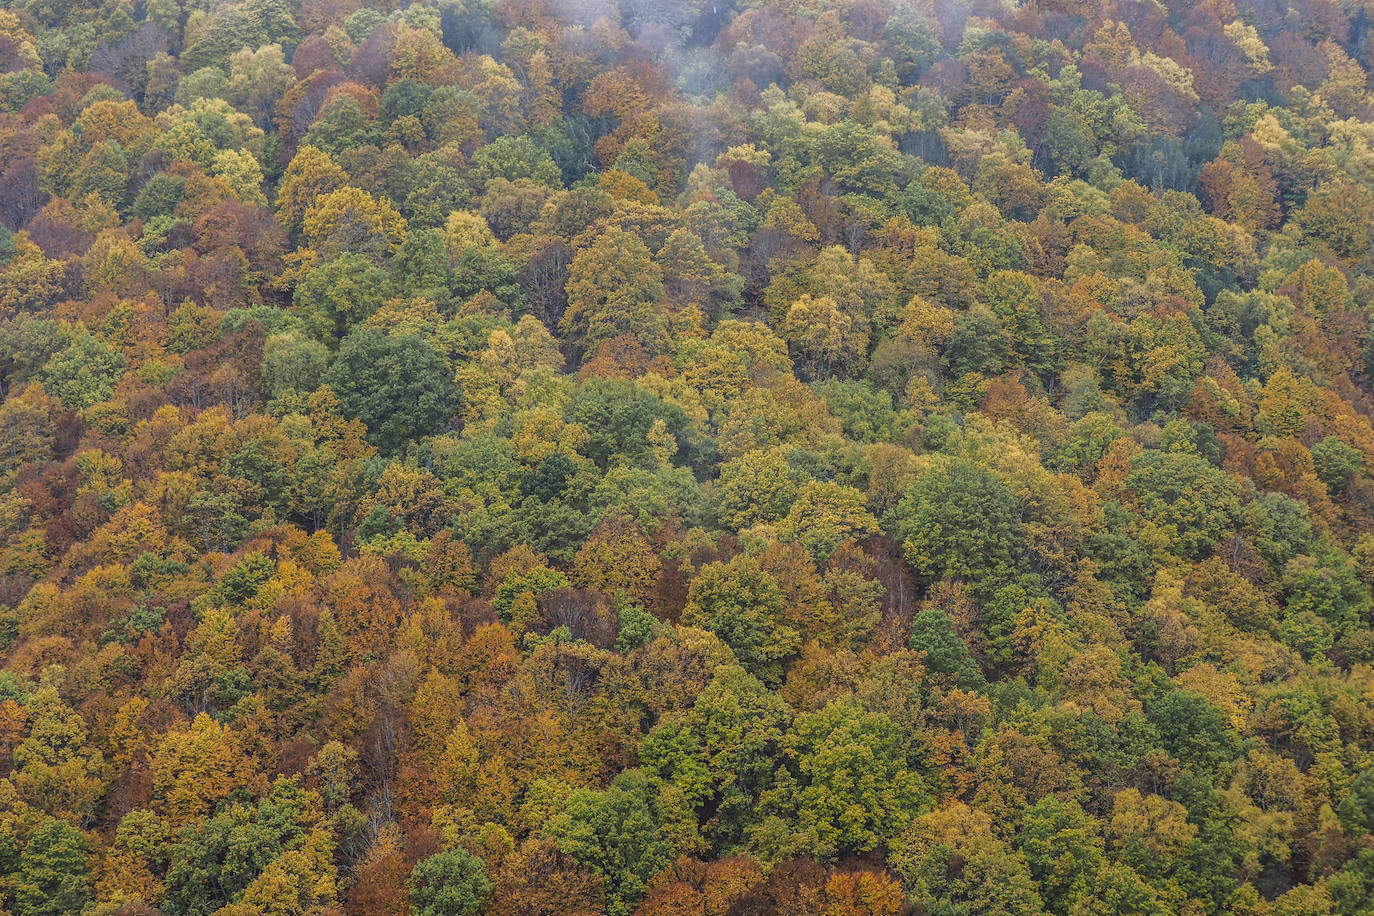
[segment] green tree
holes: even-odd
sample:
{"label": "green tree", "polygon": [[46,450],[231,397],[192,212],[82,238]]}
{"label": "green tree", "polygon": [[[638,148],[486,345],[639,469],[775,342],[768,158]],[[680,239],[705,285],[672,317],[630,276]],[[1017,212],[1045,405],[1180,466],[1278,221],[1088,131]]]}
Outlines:
{"label": "green tree", "polygon": [[735,665],[719,669],[685,714],[665,720],[646,736],[639,752],[642,765],[648,774],[672,783],[705,818],[704,831],[720,850],[740,841],[761,795],[772,786],[789,717],[786,704],[754,677]]}
{"label": "green tree", "polygon": [[780,449],[771,451],[752,450],[722,463],[712,493],[714,509],[720,523],[731,530],[738,531],[758,523],[777,522],[786,516],[798,493],[798,473],[791,468]]}
{"label": "green tree", "polygon": [[682,620],[688,625],[701,627],[714,633],[731,648],[745,669],[767,683],[777,683],[781,679],[783,661],[795,654],[802,641],[799,632],[784,621],[784,604],[782,592],[773,577],[763,570],[757,560],[748,556],[740,556],[726,563],[712,563],[703,567],[691,584]]}
{"label": "green tree", "polygon": [[564,415],[568,422],[581,424],[588,431],[589,440],[583,452],[602,467],[620,463],[652,467],[657,460],[649,435],[657,421],[662,421],[666,434],[673,436],[678,448],[687,443],[686,429],[687,417],[681,408],[666,403],[659,397],[633,381],[609,378],[593,378],[580,387],[569,401]]}
{"label": "green tree", "polygon": [[329,352],[321,342],[306,337],[294,330],[268,338],[264,347],[262,371],[265,386],[269,395],[274,398],[291,391],[307,394],[317,389],[327,367]]}
{"label": "green tree", "polygon": [[925,905],[928,912],[962,912],[1011,916],[1041,916],[1045,908],[1023,857],[993,832],[993,820],[986,812],[955,802],[920,815],[908,825],[888,856],[888,863],[900,876],[911,898]]}
{"label": "green tree", "polygon": [[989,276],[985,284],[983,300],[1004,323],[1010,334],[1013,352],[1020,362],[1043,380],[1048,380],[1056,366],[1056,340],[1046,327],[1041,314],[1043,306],[1034,278],[1018,271],[998,271]]}
{"label": "green tree", "polygon": [[180,58],[183,71],[189,73],[210,66],[226,68],[231,55],[245,47],[256,48],[268,43],[268,35],[260,19],[252,14],[246,6],[236,5],[224,9],[204,22],[183,50]]}
{"label": "green tree", "polygon": [[1353,566],[1343,554],[1330,552],[1325,563],[1308,556],[1299,556],[1290,562],[1284,572],[1283,584],[1286,594],[1286,611],[1291,617],[1311,612],[1338,630],[1356,626],[1369,618],[1370,594],[1357,577]]}
{"label": "green tree", "polygon": [[484,291],[491,293],[500,302],[513,310],[520,308],[523,302],[523,292],[517,281],[517,269],[494,244],[489,247],[465,246],[451,262],[449,285],[454,300],[460,302]]}
{"label": "green tree", "polygon": [[475,193],[480,194],[491,179],[500,178],[512,181],[526,179],[555,188],[561,187],[561,172],[548,152],[539,146],[529,136],[503,136],[484,146],[474,154],[468,179]]}
{"label": "green tree", "polygon": [[1024,812],[1016,840],[1051,912],[1065,914],[1075,898],[1091,893],[1098,871],[1104,863],[1104,849],[1100,826],[1076,801],[1065,802],[1050,794]]}
{"label": "green tree", "polygon": [[296,83],[295,73],[287,63],[281,44],[269,44],[254,49],[245,47],[232,55],[230,62],[230,74],[225,97],[239,110],[249,114],[260,127],[268,128],[276,103],[280,97]]}
{"label": "green tree", "polygon": [[929,670],[948,675],[955,675],[964,686],[976,686],[983,681],[967,644],[955,631],[953,622],[945,611],[935,608],[927,608],[917,613],[913,619],[909,645],[923,653],[923,663]]}
{"label": "green tree", "polygon": [[910,768],[906,756],[908,736],[884,714],[872,712],[853,699],[836,700],[821,711],[798,717],[788,741],[794,750],[799,784],[795,797],[797,829],[816,852],[826,856],[841,853],[862,853],[886,847],[929,800],[921,780]]}
{"label": "green tree", "polygon": [[1317,475],[1332,494],[1340,495],[1345,492],[1356,473],[1363,469],[1364,457],[1362,453],[1346,444],[1336,437],[1328,436],[1312,446],[1311,451]]}
{"label": "green tree", "polygon": [[443,232],[436,229],[427,229],[411,233],[401,245],[392,263],[392,278],[399,293],[405,296],[418,296],[423,295],[438,299],[447,297],[450,280],[449,257],[445,248]]}
{"label": "green tree", "polygon": [[883,36],[889,44],[897,75],[904,83],[912,83],[921,72],[936,60],[941,50],[939,43],[930,25],[906,0],[902,0],[886,23]]}
{"label": "green tree", "polygon": [[69,408],[81,409],[109,399],[126,365],[125,357],[119,350],[91,334],[84,326],[78,325],[73,333],[70,344],[52,357],[38,375],[47,391],[57,397]]}
{"label": "green tree", "polygon": [[186,180],[183,176],[174,176],[159,172],[146,182],[131,206],[131,214],[146,221],[156,217],[171,217],[176,206],[183,199]]}
{"label": "green tree", "polygon": [[977,583],[1010,575],[1020,565],[1023,549],[1020,532],[1019,509],[1009,489],[995,474],[963,458],[940,464],[925,473],[893,511],[888,525],[902,545],[907,559],[919,573],[929,579],[964,578]]}
{"label": "green tree", "polygon": [[319,813],[311,809],[318,800],[302,790],[296,780],[279,779],[256,805],[232,804],[202,823],[184,831],[182,840],[171,850],[162,910],[170,916],[205,916],[239,899],[270,863],[305,840],[306,828]]}
{"label": "green tree", "polygon": [[1337,807],[1337,812],[1344,827],[1352,833],[1374,833],[1374,768],[1366,768],[1355,778]]}
{"label": "green tree", "polygon": [[316,334],[332,344],[346,336],[350,328],[372,315],[391,295],[391,283],[387,273],[370,259],[354,253],[347,253],[313,267],[302,277],[294,292],[294,304],[298,312]]}
{"label": "green tree", "polygon": [[1185,766],[1194,767],[1204,773],[1216,772],[1230,763],[1240,750],[1240,737],[1229,725],[1224,713],[1200,694],[1185,690],[1169,690],[1156,698],[1146,706],[1147,719],[1157,728],[1164,748]]}
{"label": "green tree", "polygon": [[606,889],[606,912],[611,916],[628,916],[643,897],[650,879],[670,862],[672,850],[662,833],[657,793],[649,778],[641,770],[627,770],[616,777],[605,791],[579,789],[570,795],[562,812],[547,819],[543,833],[556,842],[559,849],[603,877]]}
{"label": "green tree", "polygon": [[1188,559],[1200,559],[1230,531],[1240,510],[1240,486],[1232,476],[1213,466],[1200,456],[1183,452],[1147,451],[1135,457],[1125,481],[1126,488],[1136,496],[1141,515],[1163,541],[1164,548]]}
{"label": "green tree", "polygon": [[412,916],[473,916],[483,909],[492,891],[492,885],[486,876],[482,861],[461,848],[455,848],[424,859],[417,863],[408,880]]}
{"label": "green tree", "polygon": [[345,415],[359,419],[368,427],[370,439],[386,451],[398,451],[411,441],[437,431],[452,418],[459,408],[459,393],[447,363],[424,339],[412,334],[393,336],[378,328],[364,327],[348,335],[325,378],[338,397],[340,408]]}
{"label": "green tree", "polygon": [[64,916],[81,912],[90,898],[90,873],[83,835],[76,828],[55,819],[49,819],[36,830],[23,849],[14,886],[14,911],[17,916]]}
{"label": "green tree", "polygon": [[951,374],[957,379],[968,373],[977,373],[987,376],[998,375],[1014,364],[1014,342],[1004,323],[986,306],[979,303],[957,318],[955,329],[945,350],[945,358]]}
{"label": "green tree", "polygon": [[853,488],[829,481],[808,481],[802,488],[788,514],[779,527],[781,540],[800,543],[817,561],[828,560],[841,543],[864,538],[879,531],[877,522],[867,510],[863,494]]}
{"label": "green tree", "polygon": [[316,119],[307,132],[303,141],[308,145],[319,149],[330,155],[338,156],[362,145],[370,140],[367,119],[356,97],[348,93],[340,93],[321,109]]}

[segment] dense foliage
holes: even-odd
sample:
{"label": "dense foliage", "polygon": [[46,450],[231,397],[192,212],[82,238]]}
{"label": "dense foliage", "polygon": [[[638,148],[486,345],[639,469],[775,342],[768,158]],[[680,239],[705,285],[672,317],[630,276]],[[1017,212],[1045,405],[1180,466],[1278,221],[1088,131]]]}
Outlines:
{"label": "dense foliage", "polygon": [[0,913],[510,916],[1138,914],[1284,916],[1374,913],[1374,281],[1374,23],[1358,0],[1024,0],[424,0],[395,9],[347,0],[5,0],[0,33]]}

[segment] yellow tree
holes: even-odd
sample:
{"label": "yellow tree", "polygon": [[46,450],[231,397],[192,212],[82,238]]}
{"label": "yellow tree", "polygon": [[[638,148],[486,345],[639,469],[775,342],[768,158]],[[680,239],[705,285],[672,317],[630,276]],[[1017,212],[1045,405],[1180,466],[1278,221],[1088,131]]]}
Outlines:
{"label": "yellow tree", "polygon": [[804,293],[788,309],[779,330],[792,350],[799,369],[808,377],[815,378],[833,374],[850,375],[861,369],[865,361],[869,340],[868,324],[862,317],[846,314],[835,300],[828,296],[815,297]]}
{"label": "yellow tree", "polygon": [[657,553],[634,522],[620,515],[612,515],[602,520],[575,554],[571,578],[578,587],[595,589],[613,596],[621,592],[627,597],[644,600],[654,587],[662,564]]}
{"label": "yellow tree", "polygon": [[285,170],[279,189],[276,202],[278,219],[292,232],[298,232],[302,227],[306,212],[321,198],[345,186],[349,177],[328,154],[312,146],[307,145],[301,147]]}
{"label": "yellow tree", "polygon": [[662,353],[667,344],[667,318],[662,303],[665,294],[660,268],[654,263],[646,246],[637,236],[618,228],[611,228],[597,237],[591,245],[574,255],[567,285],[568,306],[560,325],[569,339],[585,353],[591,353],[601,344],[623,335],[630,335],[650,354]]}
{"label": "yellow tree", "polygon": [[216,803],[227,797],[235,788],[251,784],[255,775],[254,768],[239,750],[234,736],[222,725],[203,713],[196,717],[187,730],[169,732],[155,750],[151,761],[153,805],[174,826],[184,825],[211,814]]}
{"label": "yellow tree", "polygon": [[346,253],[357,253],[376,258],[384,257],[395,251],[406,235],[406,220],[386,199],[379,200],[360,188],[344,187],[321,196],[306,210],[302,224],[304,242],[321,262]]}

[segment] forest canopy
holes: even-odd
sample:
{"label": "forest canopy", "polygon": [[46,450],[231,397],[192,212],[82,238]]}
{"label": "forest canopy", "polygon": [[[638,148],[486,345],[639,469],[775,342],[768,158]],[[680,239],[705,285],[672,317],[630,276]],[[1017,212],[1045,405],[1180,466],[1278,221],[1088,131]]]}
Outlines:
{"label": "forest canopy", "polygon": [[1374,21],[1358,0],[148,0],[0,2],[0,913],[22,916],[1133,916],[1374,914],[1374,169]]}

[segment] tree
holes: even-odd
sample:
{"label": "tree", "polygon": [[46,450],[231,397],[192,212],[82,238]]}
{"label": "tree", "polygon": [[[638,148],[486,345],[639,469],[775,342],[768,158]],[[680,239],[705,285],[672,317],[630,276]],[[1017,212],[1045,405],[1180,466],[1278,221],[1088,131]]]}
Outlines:
{"label": "tree", "polygon": [[746,452],[723,463],[712,493],[715,511],[721,523],[732,530],[738,531],[756,524],[781,521],[787,514],[798,493],[796,475],[784,456],[776,451],[755,451]]}
{"label": "tree", "polygon": [[1051,794],[1026,810],[1016,837],[1016,845],[1022,852],[1033,876],[1039,881],[1048,908],[1055,913],[1066,913],[1075,898],[1092,893],[1095,876],[1104,861],[1100,826],[1074,801],[1064,803]]}
{"label": "tree", "polygon": [[1328,436],[1311,447],[1312,456],[1318,478],[1325,484],[1331,493],[1337,495],[1345,493],[1356,473],[1363,469],[1364,454],[1333,436]]}
{"label": "tree", "polygon": [[155,749],[151,762],[152,787],[156,810],[164,814],[172,825],[179,827],[193,822],[207,814],[235,788],[252,775],[244,767],[231,733],[202,712],[196,717],[187,730],[168,734]]}
{"label": "tree", "polygon": [[90,873],[83,835],[65,822],[49,819],[33,833],[20,856],[14,887],[14,911],[17,916],[58,916],[81,912],[90,898]]}
{"label": "tree", "polygon": [[829,901],[829,912],[841,916],[898,916],[905,911],[906,905],[900,884],[884,871],[857,871],[832,874],[826,885],[826,894]]}
{"label": "tree", "polygon": [[913,567],[928,579],[966,578],[978,583],[1009,576],[1020,564],[1023,550],[1019,522],[1020,510],[1006,485],[993,473],[963,458],[940,464],[925,473],[893,511],[888,523]]}
{"label": "tree", "polygon": [[310,832],[297,848],[288,849],[266,866],[244,891],[238,905],[248,911],[266,916],[293,916],[298,913],[326,911],[336,905],[336,872],[333,862],[334,844],[329,832],[317,829]]}
{"label": "tree", "polygon": [[301,336],[297,331],[268,337],[264,350],[262,368],[263,380],[270,397],[279,397],[290,391],[306,394],[317,389],[326,369],[329,355],[326,347],[318,341]]}
{"label": "tree", "polygon": [[1336,257],[1352,264],[1368,258],[1371,244],[1371,235],[1365,219],[1374,213],[1374,197],[1364,185],[1338,181],[1324,183],[1308,195],[1303,206],[1292,214],[1294,221],[1312,241],[1324,246]]}
{"label": "tree", "polygon": [[644,599],[654,584],[661,567],[661,561],[637,526],[632,521],[617,515],[602,520],[575,554],[572,576],[573,582],[580,587],[596,589],[613,596],[619,593],[627,597]]}
{"label": "tree", "polygon": [[879,531],[877,522],[866,509],[864,497],[858,490],[831,482],[808,481],[801,489],[787,516],[780,525],[780,535],[783,540],[799,542],[816,560],[829,560],[841,543],[866,537]]}
{"label": "tree", "polygon": [[651,434],[657,423],[662,423],[662,430],[676,452],[682,445],[696,445],[687,434],[687,416],[681,408],[665,402],[662,398],[637,383],[623,379],[593,378],[584,383],[571,397],[565,411],[565,419],[586,429],[589,439],[583,451],[599,465],[630,464],[651,467],[658,463]]}
{"label": "tree", "polygon": [[547,151],[541,148],[529,136],[503,136],[484,146],[474,154],[472,168],[467,178],[476,193],[480,194],[492,179],[501,178],[511,181],[526,179],[555,188],[561,187],[561,172]]}
{"label": "tree", "polygon": [[228,62],[230,55],[244,47],[255,48],[267,42],[268,34],[259,18],[253,15],[246,6],[235,6],[210,17],[190,39],[181,56],[183,68],[188,73],[207,66],[222,66]]}
{"label": "tree", "polygon": [[392,275],[398,289],[403,295],[412,296],[426,295],[435,298],[445,297],[450,282],[448,257],[443,233],[435,228],[413,232],[407,237],[398,250],[392,266]]}
{"label": "tree", "polygon": [[896,8],[885,25],[884,36],[892,47],[892,55],[897,75],[903,82],[910,83],[927,67],[935,61],[941,50],[929,23],[915,11],[910,3],[904,0]]}
{"label": "tree", "polygon": [[645,774],[637,770],[627,770],[616,777],[604,793],[581,788],[570,795],[562,812],[551,817],[544,825],[544,834],[556,842],[560,850],[599,874],[605,882],[607,913],[611,916],[627,916],[644,895],[649,880],[669,862],[671,850],[660,829],[660,814],[655,790]]}
{"label": "tree", "polygon": [[1337,812],[1344,827],[1352,832],[1374,833],[1374,769],[1364,769],[1352,782],[1349,788],[1337,807]]}
{"label": "tree", "polygon": [[358,97],[348,92],[340,92],[329,99],[321,109],[303,139],[306,144],[320,149],[329,154],[338,156],[366,143],[371,138],[366,116]]}
{"label": "tree", "polygon": [[408,880],[412,916],[474,916],[482,910],[491,894],[492,884],[487,878],[481,861],[463,849],[452,849],[424,859],[417,863]]}
{"label": "tree", "polygon": [[785,623],[782,593],[773,577],[763,570],[755,558],[740,555],[727,563],[712,563],[702,568],[690,585],[683,615],[683,623],[702,627],[716,634],[732,649],[743,667],[766,683],[778,683],[782,674],[782,662],[796,651],[801,641],[799,631]]}
{"label": "tree", "polygon": [[347,184],[348,176],[328,154],[312,146],[305,145],[298,150],[283,174],[276,201],[278,217],[289,230],[296,232],[302,228],[307,211],[322,197],[340,189]]}
{"label": "tree", "polygon": [[552,840],[532,837],[507,857],[497,878],[490,906],[492,916],[602,916],[606,911],[603,879],[594,871],[579,865],[576,859],[563,853]]}
{"label": "tree", "polygon": [[230,57],[230,74],[225,97],[239,110],[249,114],[260,127],[268,128],[277,102],[295,82],[295,73],[286,62],[281,44],[268,44],[255,49],[244,47]]}
{"label": "tree", "polygon": [[815,298],[805,293],[790,306],[780,328],[781,334],[795,353],[799,371],[808,378],[820,378],[831,374],[852,375],[862,370],[869,342],[867,322],[844,312],[833,298],[826,296]]}
{"label": "tree", "polygon": [[362,189],[347,186],[319,196],[305,212],[302,222],[302,234],[305,242],[321,261],[351,252],[379,261],[393,253],[403,240],[406,232],[406,221],[387,199],[379,200]]}
{"label": "tree", "polygon": [[36,311],[50,304],[60,292],[63,272],[62,262],[46,256],[42,248],[30,240],[29,233],[21,232],[11,238],[14,248],[0,276],[0,307],[10,310]]}
{"label": "tree", "polygon": [[1185,766],[1198,768],[1201,772],[1215,772],[1232,760],[1239,746],[1239,737],[1229,725],[1223,712],[1200,694],[1185,690],[1171,690],[1159,696],[1146,707],[1147,718],[1158,728],[1163,747]]}
{"label": "tree", "polygon": [[899,874],[910,896],[931,908],[962,906],[970,911],[1001,916],[1037,916],[1046,912],[1036,885],[1022,855],[993,834],[993,820],[985,811],[956,802],[917,816],[907,827],[889,856],[890,866]]}
{"label": "tree", "polygon": [[330,342],[342,340],[351,328],[371,316],[390,297],[391,285],[387,272],[361,254],[349,252],[312,267],[303,275],[294,292],[295,306],[317,335]]}
{"label": "tree", "polygon": [[1125,486],[1138,500],[1140,514],[1160,540],[1164,549],[1190,559],[1199,559],[1231,530],[1240,508],[1240,489],[1235,479],[1197,455],[1174,451],[1167,452],[1151,451],[1142,453],[1131,460],[1131,469],[1125,480]]}
{"label": "tree", "polygon": [[837,700],[821,711],[799,717],[790,736],[800,785],[795,794],[797,829],[815,851],[830,857],[838,853],[862,853],[886,847],[927,802],[923,781],[907,765],[905,735],[886,715],[865,710],[855,699]]}
{"label": "tree", "polygon": [[976,685],[981,678],[967,644],[954,630],[953,622],[947,613],[937,608],[928,608],[917,613],[913,619],[909,645],[923,653],[923,664],[931,670],[939,673],[957,676],[961,682]]}
{"label": "tree", "polygon": [[1142,795],[1137,789],[1127,789],[1118,793],[1113,800],[1113,815],[1106,827],[1106,835],[1126,864],[1143,875],[1163,875],[1180,858],[1197,833],[1197,828],[1187,820],[1188,813],[1183,805],[1154,795]]}
{"label": "tree", "polygon": [[1315,386],[1309,379],[1295,374],[1287,366],[1283,366],[1271,375],[1265,385],[1259,401],[1259,414],[1255,420],[1260,429],[1269,434],[1281,436],[1295,436],[1300,432],[1307,418],[1317,409],[1321,397]]}
{"label": "tree", "polygon": [[[309,828],[320,819],[319,796],[305,792],[294,779],[278,778],[266,796],[253,805],[231,804],[201,823],[189,826],[170,853],[166,876],[167,892],[160,908],[171,916],[205,916],[242,899],[251,890],[260,903],[276,904],[288,899],[288,889],[299,905],[303,895],[308,906],[326,904],[333,894],[328,887],[317,888],[319,880],[329,883],[333,869],[330,845],[323,835],[313,835]],[[312,900],[320,890],[325,900]],[[306,855],[291,855],[299,850]]]}
{"label": "tree", "polygon": [[13,760],[17,770],[9,777],[23,800],[41,811],[72,820],[89,817],[100,794],[104,765],[101,753],[88,745],[88,727],[82,718],[61,700],[53,688],[45,687],[36,691],[24,707],[28,722],[28,736],[13,749]]}
{"label": "tree", "polygon": [[694,305],[708,316],[718,315],[726,307],[736,302],[743,286],[743,279],[727,271],[710,256],[700,236],[688,230],[678,229],[670,234],[657,254],[658,261],[663,266],[665,288],[671,308],[678,311]]}
{"label": "tree", "polygon": [[574,255],[567,284],[568,305],[561,322],[561,329],[584,354],[590,354],[600,345],[621,335],[631,335],[648,353],[661,353],[666,345],[667,319],[662,307],[664,292],[660,267],[653,263],[648,249],[639,238],[618,228],[612,228],[599,235],[592,244]]}
{"label": "tree", "polygon": [[61,408],[56,401],[46,395],[40,384],[33,382],[9,398],[0,408],[0,474],[10,474],[25,463],[43,461],[51,458],[53,439],[53,412]]}
{"label": "tree", "polygon": [[421,338],[413,334],[391,335],[375,327],[365,327],[355,331],[346,338],[324,379],[338,396],[340,407],[345,415],[359,419],[367,426],[369,437],[385,451],[399,451],[410,441],[438,431],[460,408],[458,390],[444,359]]}
{"label": "tree", "polygon": [[648,774],[672,783],[692,806],[707,816],[702,831],[720,849],[741,840],[762,794],[773,786],[789,716],[785,704],[756,678],[735,665],[719,669],[693,703],[689,711],[661,722],[644,740],[640,750],[640,761]]}
{"label": "tree", "polygon": [[1013,343],[1004,323],[986,306],[978,304],[956,319],[954,332],[950,337],[944,355],[951,374],[958,379],[970,373],[977,373],[987,376],[997,375],[1014,365]]}
{"label": "tree", "polygon": [[119,350],[93,335],[82,326],[78,325],[67,348],[54,355],[43,368],[39,377],[47,390],[58,398],[68,407],[77,409],[86,408],[111,398],[115,384],[125,369],[126,359]]}
{"label": "tree", "polygon": [[1005,324],[1010,333],[1013,351],[1020,362],[1042,379],[1048,379],[1056,364],[1056,343],[1043,321],[1041,314],[1043,306],[1033,278],[1018,271],[998,271],[989,276],[984,289],[983,300]]}

